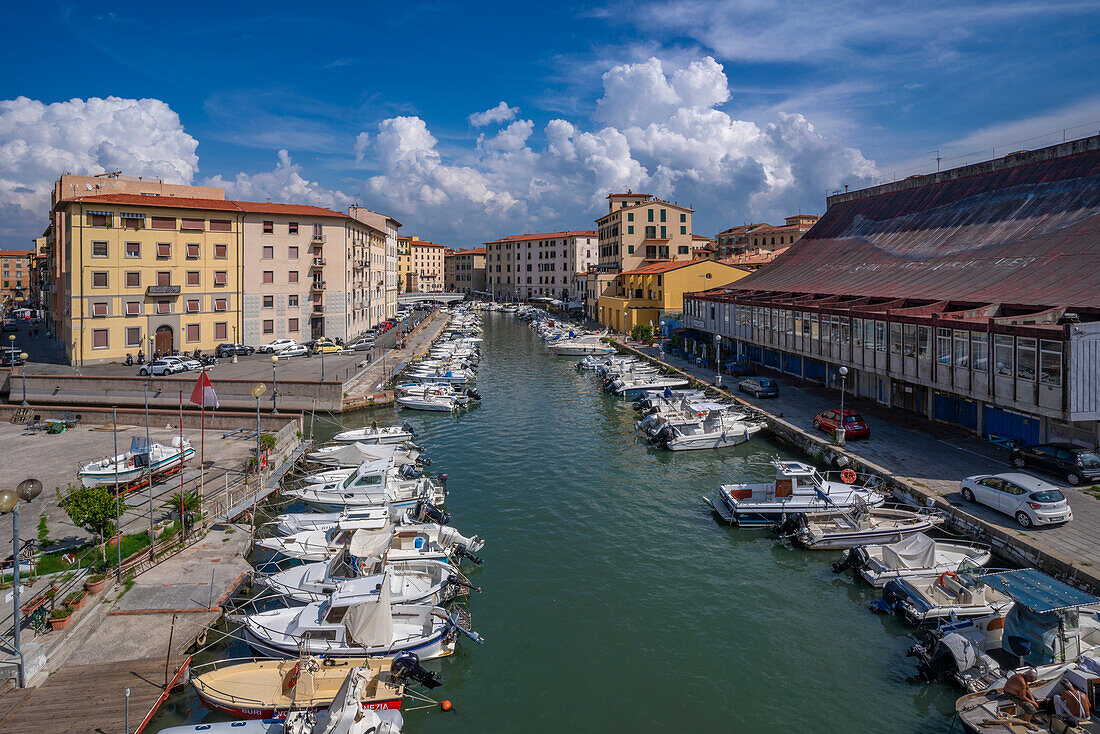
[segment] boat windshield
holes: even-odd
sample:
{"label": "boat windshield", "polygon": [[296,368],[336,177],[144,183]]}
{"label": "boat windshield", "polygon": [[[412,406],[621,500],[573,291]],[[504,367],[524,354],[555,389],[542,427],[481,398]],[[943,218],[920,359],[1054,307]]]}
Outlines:
{"label": "boat windshield", "polygon": [[960,563],[956,570],[957,574],[964,574],[970,576],[976,576],[981,573],[981,568],[971,559],[967,558],[960,562]]}

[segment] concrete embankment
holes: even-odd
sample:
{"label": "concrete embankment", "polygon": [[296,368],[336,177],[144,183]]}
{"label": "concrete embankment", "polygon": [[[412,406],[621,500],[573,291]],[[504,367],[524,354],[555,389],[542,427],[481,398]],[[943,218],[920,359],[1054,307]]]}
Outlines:
{"label": "concrete embankment", "polygon": [[[719,392],[726,398],[764,413],[771,433],[778,439],[819,463],[836,467],[843,464],[856,470],[882,476],[896,499],[916,505],[937,508],[947,516],[946,530],[989,544],[1001,556],[1023,564],[1031,565],[1055,576],[1088,588],[1095,593],[1100,592],[1100,568],[1092,566],[1097,555],[1075,556],[1055,548],[1030,534],[1000,526],[971,512],[934,490],[919,478],[900,476],[896,470],[863,456],[851,444],[841,448],[822,436],[813,434],[759,405],[750,403],[734,394],[716,387],[709,381],[683,367],[659,359],[619,340],[612,340],[617,349],[672,370],[691,380],[695,386]],[[935,463],[937,458],[929,456],[928,463]]]}

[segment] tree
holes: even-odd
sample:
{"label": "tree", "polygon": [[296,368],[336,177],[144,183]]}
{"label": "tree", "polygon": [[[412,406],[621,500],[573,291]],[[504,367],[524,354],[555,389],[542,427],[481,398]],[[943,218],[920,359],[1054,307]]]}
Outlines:
{"label": "tree", "polygon": [[653,336],[653,328],[648,324],[636,324],[631,331],[631,337],[636,341],[646,343],[651,343]]}
{"label": "tree", "polygon": [[[70,487],[61,502],[67,514],[76,525],[104,539],[114,535],[116,531],[116,500],[111,489],[105,486],[89,487]],[[124,503],[120,503],[117,509],[121,512],[129,509]]]}

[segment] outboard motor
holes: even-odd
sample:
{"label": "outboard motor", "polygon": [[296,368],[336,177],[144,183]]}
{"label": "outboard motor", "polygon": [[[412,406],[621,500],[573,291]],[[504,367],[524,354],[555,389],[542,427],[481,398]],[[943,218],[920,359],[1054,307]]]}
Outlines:
{"label": "outboard motor", "polygon": [[782,537],[788,537],[796,535],[808,526],[807,518],[805,513],[797,512],[788,516],[782,521],[773,525],[773,532]]}
{"label": "outboard motor", "polygon": [[832,564],[832,570],[834,574],[839,574],[850,568],[859,568],[865,566],[868,560],[868,555],[864,546],[855,546],[848,549],[844,556],[839,560]]}
{"label": "outboard motor", "polygon": [[411,464],[402,464],[399,469],[398,472],[402,478],[410,480],[421,477],[421,473],[415,465]]}
{"label": "outboard motor", "polygon": [[412,425],[406,422],[401,425],[403,430],[409,433],[414,437],[418,436]]}
{"label": "outboard motor", "polygon": [[417,501],[413,514],[417,521],[423,523],[432,522],[441,525],[448,525],[451,518],[450,514],[440,509],[426,500],[421,499]]}
{"label": "outboard motor", "polygon": [[419,658],[415,653],[406,650],[401,652],[394,657],[391,664],[391,674],[395,680],[403,682],[414,682],[428,689],[438,688],[442,683],[440,675],[436,672],[425,669],[420,663]]}

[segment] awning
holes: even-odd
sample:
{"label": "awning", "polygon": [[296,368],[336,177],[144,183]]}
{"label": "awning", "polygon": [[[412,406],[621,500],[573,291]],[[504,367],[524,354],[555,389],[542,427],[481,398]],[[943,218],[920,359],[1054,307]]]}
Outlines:
{"label": "awning", "polygon": [[90,210],[85,212],[85,214],[90,215],[114,216],[114,212],[106,211]]}
{"label": "awning", "polygon": [[119,214],[119,217],[125,219],[140,219],[144,220],[146,215],[141,213],[128,213],[124,212]]}
{"label": "awning", "polygon": [[1019,604],[1037,613],[1046,613],[1100,603],[1096,597],[1079,590],[1035,569],[1027,568],[1018,570],[982,575],[981,580],[993,588],[1000,590]]}

